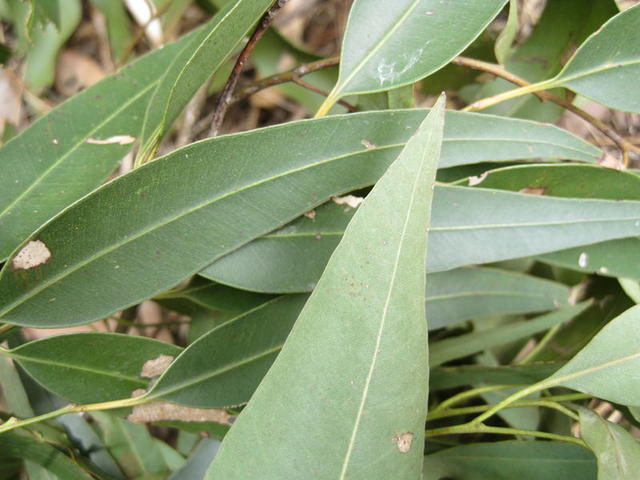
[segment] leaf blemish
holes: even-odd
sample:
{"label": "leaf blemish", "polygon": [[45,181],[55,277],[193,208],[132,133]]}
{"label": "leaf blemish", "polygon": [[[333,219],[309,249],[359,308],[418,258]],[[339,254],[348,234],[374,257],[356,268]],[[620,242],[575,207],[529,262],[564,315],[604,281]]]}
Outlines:
{"label": "leaf blemish", "polygon": [[45,243],[40,240],[34,240],[27,243],[12,260],[12,270],[28,270],[48,262],[52,256],[51,252]]}
{"label": "leaf blemish", "polygon": [[364,198],[351,195],[347,195],[342,197],[334,196],[330,199],[335,203],[339,205],[347,205],[352,208],[357,208],[364,200]]}
{"label": "leaf blemish", "polygon": [[468,177],[468,185],[470,186],[474,186],[479,184],[483,182],[487,177],[489,172],[485,172],[480,175],[476,176],[472,176]]}
{"label": "leaf blemish", "polygon": [[368,150],[376,149],[377,147],[375,144],[366,139],[362,139],[361,142],[362,145]]}
{"label": "leaf blemish", "polygon": [[174,357],[169,355],[162,354],[157,357],[153,359],[146,361],[141,369],[140,376],[147,378],[152,378],[160,375],[167,369],[174,359]]}
{"label": "leaf blemish", "polygon": [[112,144],[127,145],[132,143],[135,141],[135,137],[128,135],[118,135],[103,139],[88,138],[85,142],[89,144],[102,145],[107,145]]}
{"label": "leaf blemish", "polygon": [[392,440],[396,445],[398,449],[401,453],[407,453],[410,451],[414,435],[410,432],[406,432],[401,434],[395,435]]}

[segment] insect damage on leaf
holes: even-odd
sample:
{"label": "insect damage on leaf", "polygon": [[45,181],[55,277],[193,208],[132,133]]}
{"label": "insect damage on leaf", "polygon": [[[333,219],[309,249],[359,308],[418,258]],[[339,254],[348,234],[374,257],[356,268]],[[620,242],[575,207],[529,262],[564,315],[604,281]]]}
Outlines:
{"label": "insect damage on leaf", "polygon": [[410,432],[406,432],[401,434],[395,435],[392,440],[396,445],[398,449],[402,453],[408,453],[411,448],[412,443],[414,435]]}
{"label": "insect damage on leaf", "polygon": [[213,422],[225,425],[232,425],[234,417],[223,409],[206,409],[187,407],[166,402],[155,401],[134,406],[132,412],[126,419],[132,422],[140,424],[166,420],[167,421],[204,422]]}
{"label": "insect damage on leaf", "polygon": [[157,357],[153,359],[146,361],[141,369],[140,376],[147,378],[152,378],[160,375],[167,369],[174,359],[174,357],[169,355],[162,354]]}
{"label": "insect damage on leaf", "polygon": [[353,208],[357,208],[365,199],[361,197],[357,197],[353,195],[347,195],[342,197],[334,196],[330,199],[335,203],[339,205],[347,205]]}
{"label": "insect damage on leaf", "polygon": [[48,262],[52,255],[51,252],[45,243],[40,240],[34,240],[28,242],[12,260],[12,270],[28,270]]}

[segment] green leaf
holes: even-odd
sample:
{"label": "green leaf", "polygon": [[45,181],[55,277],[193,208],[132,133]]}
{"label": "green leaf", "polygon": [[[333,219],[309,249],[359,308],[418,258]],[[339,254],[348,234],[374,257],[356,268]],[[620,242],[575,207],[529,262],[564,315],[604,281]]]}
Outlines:
{"label": "green leaf", "polygon": [[130,397],[133,390],[147,387],[148,379],[140,376],[145,363],[162,355],[175,356],[182,350],[178,347],[149,338],[127,335],[104,333],[76,333],[49,337],[26,343],[5,353],[13,359],[33,378],[50,391],[68,400],[79,403],[101,402]]}
{"label": "green leaf", "polygon": [[352,5],[344,37],[338,81],[329,97],[333,102],[344,95],[366,93],[385,90],[415,82],[441,68],[470,44],[499,12],[507,0],[472,0],[465,2],[464,7],[435,0],[396,0],[390,3],[367,0],[356,0]]}
{"label": "green leaf", "polygon": [[517,34],[519,25],[518,16],[518,4],[517,0],[509,0],[509,11],[507,21],[504,27],[498,36],[495,42],[495,55],[499,63],[504,64],[507,59],[513,54],[516,48],[512,46]]}
{"label": "green leaf", "polygon": [[233,51],[251,27],[273,3],[273,0],[237,0],[224,6],[190,42],[175,56],[172,63],[167,69],[154,92],[147,109],[141,136],[141,145],[138,157],[143,161],[147,161],[155,152],[159,143],[196,92]]}
{"label": "green leaf", "polygon": [[632,406],[640,406],[640,388],[638,388],[637,373],[640,368],[640,339],[637,334],[638,326],[640,319],[640,306],[635,306],[617,317],[606,325],[594,338],[563,367],[541,384],[554,386],[561,385],[617,403]]}
{"label": "green leaf", "polygon": [[502,325],[497,329],[490,329],[445,339],[430,345],[429,365],[436,366],[454,359],[461,358],[497,346],[506,344],[523,338],[527,338],[544,331],[558,324],[568,321],[584,311],[589,305],[589,301],[577,305],[566,307],[533,319]]}
{"label": "green leaf", "polygon": [[273,296],[239,290],[223,285],[214,283],[196,275],[189,284],[183,288],[178,289],[167,292],[156,297],[155,300],[185,300],[191,302],[197,306],[216,311],[233,312],[244,312],[264,303],[273,298]]}
{"label": "green leaf", "polygon": [[521,441],[512,440],[492,443],[469,444],[448,449],[426,456],[424,466],[424,480],[441,480],[445,478],[471,480],[565,480],[569,479],[596,480],[596,465],[592,454],[587,450],[579,446],[563,442]]}
{"label": "green leaf", "polygon": [[131,144],[121,145],[116,142],[104,144],[94,143],[119,136],[126,143],[128,137],[137,137],[142,126],[143,115],[152,90],[178,50],[191,36],[147,55],[116,74],[83,91],[50,112],[0,149],[0,163],[3,173],[0,177],[0,260],[4,260],[21,241],[43,223],[71,203],[89,192],[102,182],[131,148]]}
{"label": "green leaf", "polygon": [[[271,479],[308,477],[319,478],[418,478],[422,459],[422,435],[426,413],[427,389],[427,348],[424,309],[426,237],[432,193],[442,137],[444,96],[442,96],[398,158],[378,183],[355,216],[275,363],[225,438],[206,478],[256,478]],[[394,399],[394,409],[388,409],[388,399]]]}
{"label": "green leaf", "polygon": [[597,459],[598,473],[598,480],[636,480],[640,469],[640,443],[620,426],[605,420],[592,411],[581,407],[579,411],[581,436],[594,453]]}
{"label": "green leaf", "polygon": [[[40,229],[23,246],[22,257],[35,247],[44,263],[26,270],[14,268],[13,261],[8,261],[0,275],[0,316],[7,322],[21,325],[57,327],[91,322],[164,291],[244,244],[283,225],[335,195],[374,183],[397,154],[424,110],[372,112],[297,122],[196,143],[116,179],[76,203]],[[523,121],[451,112],[447,117],[458,130],[451,130],[445,149],[452,162],[474,162],[489,158],[527,158],[543,151],[590,160],[598,150],[560,129]],[[527,138],[539,140],[540,150],[528,141],[522,142],[522,134]],[[361,142],[365,139],[378,147],[369,149]],[[313,132],[314,142],[310,149],[309,132]],[[500,141],[494,136],[502,130]],[[512,136],[513,142],[503,140]]]}
{"label": "green leaf", "polygon": [[266,303],[215,328],[190,345],[171,365],[155,384],[147,396],[148,400],[161,400],[199,408],[220,408],[240,405],[248,401],[278,354],[306,300],[306,295],[282,296]]}
{"label": "green leaf", "polygon": [[[435,192],[427,268],[428,272],[443,271],[466,265],[485,263],[540,254],[579,245],[585,245],[615,238],[632,237],[640,232],[640,202],[579,199],[550,198],[533,195],[492,190],[437,185]],[[252,290],[265,291],[305,291],[312,287],[344,229],[338,226],[347,222],[350,213],[330,206],[316,211],[317,224],[310,220],[300,219],[239,249],[203,270],[202,275],[213,280]],[[283,278],[288,272],[292,272],[289,279]]]}
{"label": "green leaf", "polygon": [[109,413],[96,411],[91,414],[98,426],[105,446],[116,460],[121,468],[128,478],[165,478],[168,473],[168,467],[158,444],[149,433],[146,426],[132,423]]}
{"label": "green leaf", "polygon": [[174,472],[169,478],[169,480],[199,480],[203,479],[207,469],[218,450],[220,442],[216,440],[208,438],[203,438],[198,444],[196,448],[187,460],[186,464],[181,469]]}
{"label": "green leaf", "polygon": [[426,308],[430,329],[434,329],[480,316],[537,312],[555,309],[568,304],[570,292],[568,288],[561,284],[518,273],[489,268],[461,268],[427,275]]}
{"label": "green leaf", "polygon": [[39,441],[33,436],[20,433],[8,432],[0,435],[0,456],[5,462],[6,459],[17,458],[28,460],[41,466],[51,473],[58,476],[60,479],[71,480],[90,480],[92,477],[81,469],[78,465],[53,446],[47,443]]}
{"label": "green leaf", "polygon": [[564,86],[593,100],[613,108],[634,112],[640,112],[640,86],[636,80],[640,74],[640,34],[637,27],[640,22],[640,5],[635,5],[612,18],[584,42],[557,76],[544,83],[547,87]]}
{"label": "green leaf", "polygon": [[502,384],[531,384],[544,380],[560,368],[561,364],[548,362],[514,366],[510,365],[505,366],[491,367],[479,365],[468,365],[452,367],[434,367],[430,373],[430,391],[444,390],[461,386],[483,383]]}
{"label": "green leaf", "polygon": [[618,280],[621,286],[627,295],[636,303],[640,304],[640,285],[638,281],[627,278],[619,278]]}

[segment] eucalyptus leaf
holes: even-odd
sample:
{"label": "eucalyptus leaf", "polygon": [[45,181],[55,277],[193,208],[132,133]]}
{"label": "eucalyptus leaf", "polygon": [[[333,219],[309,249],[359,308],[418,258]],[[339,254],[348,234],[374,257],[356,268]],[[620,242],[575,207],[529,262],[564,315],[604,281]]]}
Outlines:
{"label": "eucalyptus leaf", "polygon": [[145,363],[162,355],[175,356],[182,350],[178,347],[149,338],[129,335],[104,333],[75,333],[63,335],[54,336],[26,343],[5,353],[14,360],[34,379],[48,390],[70,401],[81,403],[101,402],[130,397],[134,390],[146,387],[149,379],[141,376],[142,370]]}
{"label": "eucalyptus leaf", "polygon": [[636,80],[640,74],[640,34],[638,28],[640,21],[640,5],[636,5],[618,14],[605,23],[600,29],[589,37],[580,47],[558,75],[544,84],[548,86],[564,86],[580,94],[610,107],[633,112],[640,112],[640,86]]}
{"label": "eucalyptus leaf", "polygon": [[496,40],[494,49],[495,55],[499,63],[504,64],[507,59],[513,54],[516,49],[512,46],[518,32],[519,21],[518,16],[518,4],[517,0],[509,0],[509,11],[506,24]]}
{"label": "eucalyptus leaf", "polygon": [[[548,198],[543,196],[486,189],[475,189],[437,185],[435,191],[427,269],[429,273],[447,270],[466,265],[492,262],[540,254],[575,246],[591,244],[614,238],[632,237],[640,233],[640,202],[587,199]],[[317,209],[318,227],[311,221],[300,219],[241,248],[203,270],[202,275],[213,280],[252,290],[263,291],[304,291],[312,288],[344,229],[339,226],[347,222],[351,212],[333,207]],[[292,272],[288,278],[279,272]]]}
{"label": "eucalyptus leaf", "polygon": [[[195,143],[118,178],[90,194],[45,225],[19,248],[0,274],[0,316],[6,322],[28,326],[57,327],[91,322],[166,290],[240,246],[283,225],[335,195],[374,183],[395,157],[425,110],[362,113],[296,122]],[[592,160],[599,150],[560,129],[524,121],[452,112],[447,115],[452,126],[443,150],[448,162],[476,162],[492,158],[513,159],[548,154]],[[31,258],[30,252],[40,252],[35,261],[13,263],[16,258]],[[631,234],[610,228],[609,238]],[[518,202],[513,200],[517,222],[522,223]],[[559,249],[581,243],[578,235],[575,242],[561,243]]]}
{"label": "eucalyptus leaf", "polygon": [[433,0],[396,0],[392,2],[381,2],[374,0],[355,0],[351,8],[343,41],[339,78],[330,96],[337,99],[345,95],[365,93],[386,90],[417,81],[441,68],[470,44],[499,12],[508,0],[467,0],[462,9],[460,5]]}
{"label": "eucalyptus leaf", "polygon": [[32,435],[21,433],[8,432],[0,435],[0,458],[2,458],[4,463],[7,459],[16,458],[24,459],[40,465],[48,471],[61,479],[70,480],[88,480],[92,478],[90,475],[80,468],[76,463],[66,456],[52,445],[38,440]]}
{"label": "eucalyptus leaf", "polygon": [[248,401],[278,354],[306,300],[307,295],[296,295],[279,297],[220,325],[201,337],[184,350],[152,387],[147,399],[168,401],[192,407],[207,408],[221,408],[239,405]]}
{"label": "eucalyptus leaf", "polygon": [[19,243],[45,221],[101,183],[130,149],[132,141],[139,135],[146,107],[153,89],[177,52],[192,37],[188,36],[149,54],[95,85],[76,95],[34,123],[22,133],[0,148],[0,163],[3,173],[0,177],[0,260],[4,260]]}
{"label": "eucalyptus leaf", "polygon": [[581,313],[590,305],[588,301],[577,305],[569,306],[536,318],[504,325],[497,329],[491,329],[458,336],[445,339],[430,345],[429,365],[435,366],[491,348],[521,339],[530,337],[538,333],[545,331],[554,326],[568,321]]}
{"label": "eucalyptus leaf", "polygon": [[273,3],[273,0],[235,0],[224,6],[188,44],[174,56],[173,61],[162,77],[149,102],[142,129],[140,151],[138,155],[143,161],[149,160],[157,148],[160,141],[197,91],[211,75],[233,52],[236,46],[250,29]]}
{"label": "eucalyptus leaf", "polygon": [[543,382],[544,385],[561,385],[617,403],[630,406],[640,406],[640,389],[638,388],[637,373],[640,368],[640,338],[637,333],[640,320],[640,306],[635,306],[617,317],[610,322],[584,347],[575,356],[553,375]]}
{"label": "eucalyptus leaf", "polygon": [[623,428],[619,425],[607,421],[594,412],[585,408],[580,408],[579,412],[581,436],[594,453],[597,459],[598,471],[598,480],[636,480],[640,469],[640,443]]}
{"label": "eucalyptus leaf", "polygon": [[564,442],[520,441],[511,440],[492,443],[483,443],[464,445],[448,449],[426,456],[424,466],[424,480],[440,480],[445,478],[471,480],[565,480],[569,479],[596,480],[596,463],[592,454],[582,447]]}
{"label": "eucalyptus leaf", "polygon": [[434,367],[430,372],[430,391],[443,390],[468,385],[482,383],[505,384],[531,384],[539,382],[550,376],[562,366],[562,363],[544,362],[521,365],[511,365],[495,366],[473,365]]}
{"label": "eucalyptus leaf", "polygon": [[[442,138],[444,96],[441,98],[397,159],[378,183],[353,219],[314,292],[305,306],[281,353],[249,403],[227,434],[206,478],[210,479],[253,478],[271,479],[309,477],[318,478],[414,479],[420,476],[423,450],[422,433],[425,422],[428,384],[426,325],[424,310],[426,236],[432,192]],[[388,409],[387,398],[394,398],[395,409]]]}

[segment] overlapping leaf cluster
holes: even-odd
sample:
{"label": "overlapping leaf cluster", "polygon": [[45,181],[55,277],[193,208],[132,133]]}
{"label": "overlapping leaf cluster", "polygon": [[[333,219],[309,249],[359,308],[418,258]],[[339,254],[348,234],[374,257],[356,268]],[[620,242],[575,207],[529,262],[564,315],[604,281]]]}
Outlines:
{"label": "overlapping leaf cluster", "polygon": [[[625,164],[619,171],[599,165],[603,149],[555,125],[564,103],[590,101],[640,114],[640,5],[621,12],[608,0],[550,2],[530,38],[517,45],[517,2],[511,2],[507,24],[496,43],[497,71],[522,75],[524,84],[513,90],[503,80],[469,84],[448,101],[441,95],[432,108],[390,108],[413,105],[413,91],[445,78],[455,57],[484,41],[480,35],[504,8],[507,0],[447,2],[433,0],[353,1],[343,40],[339,75],[315,118],[199,141],[155,159],[155,152],[193,96],[231,56],[273,2],[269,0],[224,1],[210,21],[163,48],[151,52],[59,106],[0,148],[0,341],[0,377],[5,409],[0,427],[0,458],[23,459],[30,477],[49,474],[62,478],[251,478],[404,479],[567,478],[636,479],[640,450],[636,437],[640,403],[640,306],[640,180],[630,161],[628,142],[618,142]],[[20,330],[84,325],[118,316],[148,299],[190,318],[185,348],[130,333],[70,333],[24,342]],[[175,450],[132,421],[172,426],[181,433]],[[362,105],[386,103],[388,108],[325,116],[345,95]],[[33,12],[61,27],[65,18],[59,2],[33,2]],[[125,153],[137,147],[138,168],[105,183]],[[491,107],[494,114],[454,111],[461,99],[474,111]],[[278,48],[281,37],[266,35],[262,48]],[[593,411],[594,404],[615,411],[608,421]],[[93,425],[74,414],[91,411]],[[550,105],[550,88],[562,98]],[[551,27],[566,19],[573,28]],[[589,15],[574,15],[578,4]],[[200,440],[201,431],[217,439]],[[573,53],[569,41],[581,43]]]}

